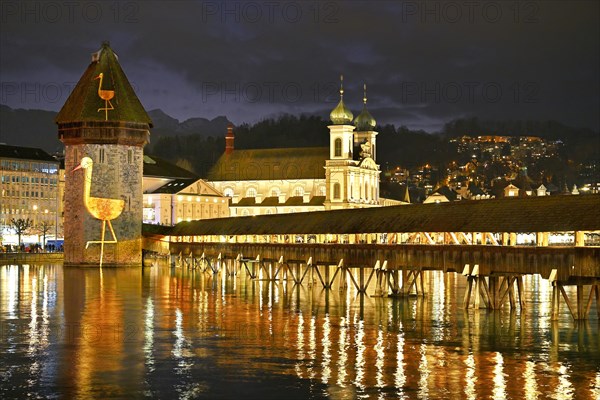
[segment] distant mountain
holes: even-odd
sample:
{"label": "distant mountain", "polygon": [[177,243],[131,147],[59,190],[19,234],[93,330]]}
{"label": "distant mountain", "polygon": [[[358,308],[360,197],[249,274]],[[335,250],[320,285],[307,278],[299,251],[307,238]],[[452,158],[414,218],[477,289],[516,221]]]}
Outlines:
{"label": "distant mountain", "polygon": [[150,117],[153,122],[154,126],[151,131],[151,142],[155,144],[160,137],[167,137],[189,135],[195,134],[204,137],[212,136],[217,137],[225,135],[227,125],[229,122],[225,116],[219,116],[211,120],[205,118],[197,117],[188,119],[182,122],[170,116],[159,109],[155,109],[148,112]]}
{"label": "distant mountain", "polygon": [[54,119],[57,113],[52,111],[40,110],[13,109],[5,105],[0,105],[0,143],[11,145],[42,148],[51,154],[58,151],[62,151],[63,145],[58,139],[57,128]]}
{"label": "distant mountain", "polygon": [[[52,111],[29,109],[14,109],[5,105],[0,105],[0,143],[5,143],[9,145],[36,147],[42,148],[50,153],[61,152],[64,145],[58,140],[57,127],[54,121],[57,113]],[[205,137],[211,136],[216,137],[224,136],[229,120],[223,115],[210,120],[205,118],[191,118],[183,122],[181,122],[158,109],[147,112],[155,125],[151,130],[151,144],[156,143],[160,137],[184,136],[193,134]]]}

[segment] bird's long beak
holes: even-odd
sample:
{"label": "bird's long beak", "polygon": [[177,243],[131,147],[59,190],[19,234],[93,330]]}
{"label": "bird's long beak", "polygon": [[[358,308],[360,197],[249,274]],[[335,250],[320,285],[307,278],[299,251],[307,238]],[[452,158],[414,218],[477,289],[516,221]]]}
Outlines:
{"label": "bird's long beak", "polygon": [[100,75],[99,75],[95,77],[94,76],[93,80],[99,79],[100,77]]}
{"label": "bird's long beak", "polygon": [[82,167],[82,165],[80,164],[71,171],[74,172],[77,170],[81,169]]}

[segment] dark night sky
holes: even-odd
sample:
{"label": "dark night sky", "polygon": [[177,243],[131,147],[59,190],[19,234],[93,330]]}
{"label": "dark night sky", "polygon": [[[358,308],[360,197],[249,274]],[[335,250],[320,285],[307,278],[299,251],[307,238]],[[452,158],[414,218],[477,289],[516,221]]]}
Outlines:
{"label": "dark night sky", "polygon": [[280,113],[328,113],[337,101],[338,74],[344,73],[345,101],[356,115],[360,111],[363,81],[368,84],[369,109],[379,123],[391,123],[434,131],[453,118],[477,116],[483,119],[553,119],[577,127],[600,128],[599,105],[600,1],[456,1],[316,1],[219,2],[213,1],[88,1],[83,3],[3,0],[1,4],[0,103],[16,108],[59,109],[89,63],[91,53],[99,49],[101,41],[108,39],[147,111],[158,107],[179,120],[200,116],[210,118],[223,114],[235,123],[252,122]]}

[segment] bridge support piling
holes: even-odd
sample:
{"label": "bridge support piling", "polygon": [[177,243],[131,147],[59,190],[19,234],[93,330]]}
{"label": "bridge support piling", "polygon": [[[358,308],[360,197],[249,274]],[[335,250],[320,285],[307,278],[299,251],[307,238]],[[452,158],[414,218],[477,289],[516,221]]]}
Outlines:
{"label": "bridge support piling", "polygon": [[[551,319],[555,321],[559,319],[560,309],[560,297],[562,296],[568,308],[571,315],[575,321],[586,320],[588,317],[593,299],[595,296],[598,316],[600,319],[600,283],[595,279],[587,282],[579,281],[576,285],[576,304],[573,304],[564,288],[565,285],[557,279],[557,269],[553,269],[550,275],[549,280],[552,285],[552,304]],[[587,301],[585,301],[585,296],[584,285],[589,282],[590,288]]]}
{"label": "bridge support piling", "polygon": [[387,296],[387,288],[386,284],[387,270],[386,272],[387,266],[387,260],[384,261],[383,266],[381,266],[380,262],[381,261],[377,260],[374,269],[376,277],[376,284],[375,291],[373,295],[375,297],[383,297]]}
{"label": "bridge support piling", "polygon": [[347,290],[348,286],[347,277],[347,273],[346,269],[344,265],[344,259],[340,259],[340,260],[337,266],[336,274],[339,273],[339,291],[341,292]]}
{"label": "bridge support piling", "polygon": [[400,276],[399,271],[398,269],[394,269],[390,271],[387,271],[386,277],[387,281],[387,285],[391,291],[391,295],[394,296],[398,296],[399,294],[399,282]]}

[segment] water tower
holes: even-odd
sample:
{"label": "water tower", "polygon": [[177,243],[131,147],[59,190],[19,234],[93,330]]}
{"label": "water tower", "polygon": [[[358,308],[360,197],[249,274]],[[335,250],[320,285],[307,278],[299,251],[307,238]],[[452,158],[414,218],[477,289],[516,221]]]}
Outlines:
{"label": "water tower", "polygon": [[[56,118],[59,138],[65,145],[64,248],[64,265],[98,265],[102,259],[102,265],[121,266],[141,266],[141,236],[143,195],[142,190],[143,168],[143,147],[148,141],[152,123],[118,62],[118,57],[110,47],[108,42],[104,42],[100,50],[92,54],[92,60]],[[85,167],[76,170],[79,165]]]}

